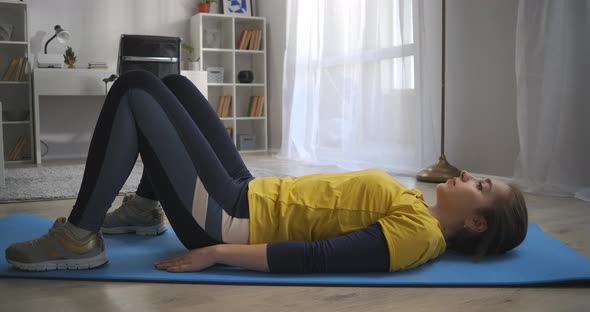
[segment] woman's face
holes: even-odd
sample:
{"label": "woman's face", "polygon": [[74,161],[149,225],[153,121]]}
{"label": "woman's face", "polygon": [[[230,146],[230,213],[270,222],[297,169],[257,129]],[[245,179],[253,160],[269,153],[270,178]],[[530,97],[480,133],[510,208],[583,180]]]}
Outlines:
{"label": "woman's face", "polygon": [[459,177],[447,180],[447,183],[441,183],[436,186],[436,193],[437,205],[447,216],[457,220],[465,219],[477,214],[476,211],[485,208],[490,207],[498,196],[508,196],[510,193],[510,187],[506,184],[497,180],[485,179],[478,179],[472,176],[466,171],[462,171]]}

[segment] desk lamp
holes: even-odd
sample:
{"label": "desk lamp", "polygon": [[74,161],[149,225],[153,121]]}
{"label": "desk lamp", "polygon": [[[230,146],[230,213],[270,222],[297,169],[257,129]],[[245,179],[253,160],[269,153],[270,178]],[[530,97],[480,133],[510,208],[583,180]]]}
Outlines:
{"label": "desk lamp", "polygon": [[63,68],[63,56],[60,54],[47,54],[47,47],[49,43],[56,38],[61,43],[65,43],[69,41],[70,37],[70,33],[62,28],[59,24],[54,26],[55,33],[46,43],[44,49],[44,54],[38,54],[37,57],[38,67],[43,68]]}

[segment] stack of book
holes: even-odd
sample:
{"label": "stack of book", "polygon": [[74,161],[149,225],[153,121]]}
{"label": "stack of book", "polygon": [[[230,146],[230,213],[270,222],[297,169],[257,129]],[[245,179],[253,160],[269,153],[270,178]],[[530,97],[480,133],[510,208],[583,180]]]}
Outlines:
{"label": "stack of book", "polygon": [[262,30],[246,29],[248,30],[243,30],[238,41],[237,45],[239,49],[252,50],[260,50],[262,41]]}
{"label": "stack of book", "polygon": [[219,117],[229,117],[230,113],[231,103],[231,99],[232,97],[228,95],[222,95],[224,96],[220,96],[219,103],[217,107],[216,111]]}
{"label": "stack of book", "polygon": [[263,116],[264,96],[251,96],[250,99],[248,110],[248,117],[259,117]]}
{"label": "stack of book", "polygon": [[108,65],[106,62],[100,61],[92,61],[88,63],[88,68],[91,69],[108,69]]}
{"label": "stack of book", "polygon": [[15,146],[12,150],[9,155],[8,160],[13,161],[20,160],[23,158],[25,147],[28,143],[28,138],[24,136],[20,136],[17,141],[16,145]]}
{"label": "stack of book", "polygon": [[17,58],[12,58],[2,78],[3,81],[13,80],[18,81],[22,81],[25,73],[28,61],[28,57],[15,57]]}

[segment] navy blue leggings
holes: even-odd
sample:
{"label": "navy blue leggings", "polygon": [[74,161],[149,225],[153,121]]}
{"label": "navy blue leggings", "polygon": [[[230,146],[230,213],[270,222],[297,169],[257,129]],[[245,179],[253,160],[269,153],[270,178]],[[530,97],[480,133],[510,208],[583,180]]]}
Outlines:
{"label": "navy blue leggings", "polygon": [[139,153],[144,164],[144,173],[139,191],[140,195],[159,200],[174,230],[182,243],[190,249],[221,243],[203,230],[192,216],[192,205],[196,182],[198,175],[209,195],[231,216],[248,217],[248,184],[253,178],[241,158],[224,126],[208,101],[188,79],[179,75],[172,75],[160,80],[148,71],[132,71],[122,75],[113,85],[108,94],[98,120],[91,142],[82,183],[77,200],[68,219],[73,224],[91,231],[98,231],[107,211],[131,172]]}

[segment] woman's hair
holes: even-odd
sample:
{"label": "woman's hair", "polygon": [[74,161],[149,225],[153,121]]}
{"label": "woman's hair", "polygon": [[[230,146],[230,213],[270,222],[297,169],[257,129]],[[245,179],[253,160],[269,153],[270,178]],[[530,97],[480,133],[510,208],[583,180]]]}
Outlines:
{"label": "woman's hair", "polygon": [[468,228],[464,228],[446,243],[449,249],[479,257],[504,253],[518,246],[525,238],[527,232],[528,222],[528,216],[526,204],[521,190],[515,185],[509,184],[511,191],[510,195],[498,198],[493,202],[492,206],[480,210],[480,214],[484,217],[487,223],[487,230],[481,233],[475,233]]}

